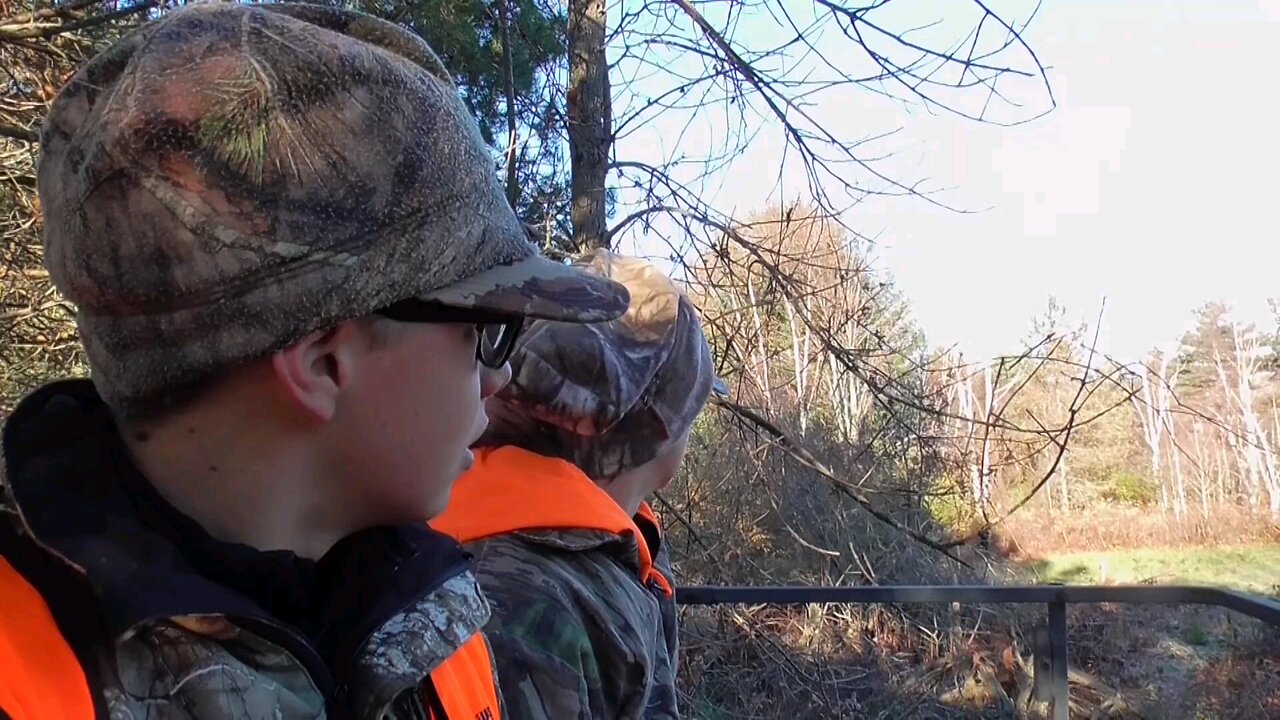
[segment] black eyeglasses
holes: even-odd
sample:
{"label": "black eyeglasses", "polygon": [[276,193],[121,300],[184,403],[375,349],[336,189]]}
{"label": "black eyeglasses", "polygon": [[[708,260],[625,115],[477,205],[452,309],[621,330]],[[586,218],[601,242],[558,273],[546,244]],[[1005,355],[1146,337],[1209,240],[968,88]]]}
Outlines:
{"label": "black eyeglasses", "polygon": [[454,323],[475,325],[478,333],[476,356],[481,364],[492,369],[499,369],[508,361],[524,323],[524,317],[504,315],[487,311],[452,307],[418,299],[407,299],[376,311],[374,313],[396,322],[417,323]]}

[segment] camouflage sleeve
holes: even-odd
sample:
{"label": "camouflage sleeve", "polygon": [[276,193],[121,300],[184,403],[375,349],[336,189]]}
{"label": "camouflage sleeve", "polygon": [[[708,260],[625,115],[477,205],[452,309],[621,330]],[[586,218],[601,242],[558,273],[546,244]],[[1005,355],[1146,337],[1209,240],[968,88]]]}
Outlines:
{"label": "camouflage sleeve", "polygon": [[504,632],[491,632],[489,636],[494,651],[508,720],[589,720],[615,716],[606,712],[606,705],[599,682],[593,683],[589,678],[598,677],[599,669],[586,644],[574,648],[568,645],[558,648],[540,646],[530,638]]}
{"label": "camouflage sleeve", "polygon": [[[674,596],[666,597],[659,593],[658,600],[664,653],[655,658],[652,689],[645,715],[650,720],[658,718],[676,718],[680,717],[677,684],[679,660],[678,612]],[[662,543],[654,557],[654,566],[665,578],[670,586],[674,588],[676,584],[666,543]]]}
{"label": "camouflage sleeve", "polygon": [[645,661],[623,643],[615,628],[602,627],[577,610],[569,599],[533,590],[527,585],[506,583],[494,593],[502,607],[485,631],[492,645],[508,718],[512,720],[590,720],[639,716],[643,711],[646,682]]}
{"label": "camouflage sleeve", "polygon": [[[504,536],[468,546],[477,559],[479,581],[493,611],[485,631],[493,651],[508,715],[511,720],[574,720],[643,717],[649,694],[652,648],[640,641],[631,625],[643,621],[630,615],[629,593],[624,593],[591,562],[590,553],[556,553],[518,538]],[[600,567],[612,567],[612,559],[601,560]]]}

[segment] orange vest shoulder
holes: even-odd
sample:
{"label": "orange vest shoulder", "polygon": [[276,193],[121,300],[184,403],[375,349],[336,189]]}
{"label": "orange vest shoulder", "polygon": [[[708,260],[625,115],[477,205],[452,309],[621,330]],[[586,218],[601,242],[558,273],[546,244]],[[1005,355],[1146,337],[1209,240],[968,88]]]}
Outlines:
{"label": "orange vest shoulder", "polygon": [[95,709],[87,679],[78,659],[60,631],[48,606],[37,590],[4,558],[0,556],[0,710],[13,720],[93,720]]}
{"label": "orange vest shoulder", "polygon": [[[456,481],[450,501],[444,512],[430,521],[430,527],[465,544],[520,531],[537,530],[593,530],[636,537],[639,578],[644,584],[655,583],[669,598],[673,591],[667,579],[654,568],[651,550],[633,519],[602,489],[575,466],[563,460],[542,456],[515,446],[476,449],[474,466]],[[657,529],[661,526],[646,503],[638,514]]]}

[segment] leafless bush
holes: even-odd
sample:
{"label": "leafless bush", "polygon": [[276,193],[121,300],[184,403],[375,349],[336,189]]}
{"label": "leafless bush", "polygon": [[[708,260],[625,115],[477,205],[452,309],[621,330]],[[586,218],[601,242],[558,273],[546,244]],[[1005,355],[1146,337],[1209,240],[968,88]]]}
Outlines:
{"label": "leafless bush", "polygon": [[[802,608],[727,608],[686,610],[682,615],[684,689],[694,717],[878,717],[961,718],[999,716],[999,692],[968,679],[976,672],[973,651],[985,659],[1013,646],[1028,615],[1019,611],[999,613],[972,607],[809,606]],[[971,568],[954,562],[867,514],[859,504],[832,490],[822,475],[737,422],[724,410],[706,417],[699,426],[680,480],[664,494],[660,503],[682,584],[938,584],[992,582],[1001,576],[983,549],[975,545],[958,549]],[[915,495],[901,496],[901,478],[881,487],[873,468],[886,464],[869,452],[834,440],[823,442],[827,428],[814,426],[814,452],[863,481],[860,485],[884,512],[923,532],[941,532]],[[1019,681],[1011,673],[1007,679],[1011,690]],[[778,422],[793,429],[785,414]],[[939,699],[952,692],[949,704]]]}

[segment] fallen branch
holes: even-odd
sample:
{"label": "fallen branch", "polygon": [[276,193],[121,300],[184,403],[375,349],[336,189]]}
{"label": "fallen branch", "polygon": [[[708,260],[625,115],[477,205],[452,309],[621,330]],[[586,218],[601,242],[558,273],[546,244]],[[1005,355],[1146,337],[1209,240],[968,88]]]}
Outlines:
{"label": "fallen branch", "polygon": [[35,143],[39,142],[39,135],[34,131],[24,128],[10,125],[0,124],[0,137],[5,137],[31,143]]}

